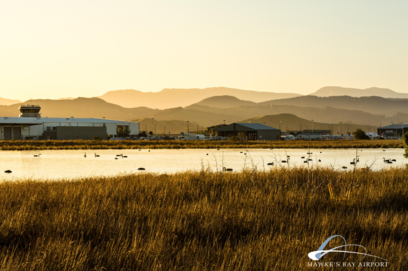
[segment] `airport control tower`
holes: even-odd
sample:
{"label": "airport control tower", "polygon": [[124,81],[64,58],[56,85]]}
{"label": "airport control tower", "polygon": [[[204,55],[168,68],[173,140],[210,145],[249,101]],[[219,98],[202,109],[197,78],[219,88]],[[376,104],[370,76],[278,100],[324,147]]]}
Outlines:
{"label": "airport control tower", "polygon": [[29,104],[25,105],[21,105],[19,109],[21,113],[19,116],[22,117],[39,118],[41,118],[41,114],[39,113],[41,109],[42,108],[38,105],[32,105]]}

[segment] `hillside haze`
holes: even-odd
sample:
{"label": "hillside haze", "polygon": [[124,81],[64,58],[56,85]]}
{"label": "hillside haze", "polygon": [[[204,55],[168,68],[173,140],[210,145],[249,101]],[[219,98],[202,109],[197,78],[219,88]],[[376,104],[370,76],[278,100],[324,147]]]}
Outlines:
{"label": "hillside haze", "polygon": [[305,107],[325,108],[329,107],[341,109],[364,111],[373,114],[384,114],[387,116],[392,116],[399,112],[404,113],[408,113],[408,99],[388,99],[376,96],[366,97],[335,96],[331,97],[303,96],[288,99],[274,100],[258,103],[260,105],[287,105]]}
{"label": "hillside haze", "polygon": [[233,96],[223,95],[225,96],[216,96],[208,98],[205,99],[195,104],[201,106],[206,106],[222,108],[226,108],[240,106],[252,106],[258,104],[254,102],[241,100]]}
{"label": "hillside haze", "polygon": [[378,88],[374,87],[365,89],[349,88],[340,87],[332,86],[327,86],[329,87],[324,87],[309,95],[321,97],[340,96],[363,97],[376,96],[386,98],[402,98],[404,99],[408,98],[408,93],[399,93],[389,89],[383,88]]}
{"label": "hillside haze", "polygon": [[131,89],[123,90],[110,91],[99,97],[107,102],[117,104],[124,107],[136,107],[143,106],[153,108],[163,109],[177,107],[181,106],[182,107],[196,103],[204,99],[215,96],[226,95],[233,96],[239,99],[255,102],[260,102],[270,100],[281,99],[301,96],[300,94],[288,93],[280,93],[264,92],[244,90],[222,87],[213,87],[215,88],[196,89],[164,89],[159,92],[143,92]]}
{"label": "hillside haze", "polygon": [[6,105],[6,106],[14,104],[21,103],[21,101],[9,99],[1,98],[0,96],[0,105]]}
{"label": "hillside haze", "polygon": [[363,129],[366,131],[376,131],[376,127],[365,125],[351,123],[333,124],[329,123],[313,122],[309,120],[297,117],[296,115],[290,114],[279,114],[277,115],[269,115],[253,118],[248,119],[240,121],[246,123],[261,123],[273,127],[280,128],[282,132],[287,131],[298,131],[309,130],[313,131],[320,130],[331,130],[333,134],[345,133],[354,131],[357,129]]}
{"label": "hillside haze", "polygon": [[[337,124],[341,122],[361,127],[371,125],[377,126],[390,124],[392,122],[397,123],[408,120],[408,99],[386,99],[379,97],[366,97],[356,98],[347,96],[329,97],[304,96],[258,103],[241,100],[231,96],[217,96],[202,100],[190,106],[165,109],[154,109],[146,107],[139,107],[127,108],[96,98],[78,98],[71,100],[30,100],[23,103],[37,104],[42,107],[41,113],[42,117],[81,118],[102,118],[127,121],[140,121],[143,129],[153,130],[153,124],[161,134],[165,131],[175,133],[186,130],[185,124],[189,123],[192,131],[206,127],[223,123],[230,123],[253,119],[252,121],[263,122],[262,116],[285,114],[291,114],[309,121],[314,120],[314,123]],[[18,109],[21,104],[15,104],[8,106],[0,106],[0,116],[9,117],[17,117],[20,113]],[[301,120],[296,119],[286,123],[290,125],[303,125]],[[271,126],[278,127],[279,122],[275,121]]]}

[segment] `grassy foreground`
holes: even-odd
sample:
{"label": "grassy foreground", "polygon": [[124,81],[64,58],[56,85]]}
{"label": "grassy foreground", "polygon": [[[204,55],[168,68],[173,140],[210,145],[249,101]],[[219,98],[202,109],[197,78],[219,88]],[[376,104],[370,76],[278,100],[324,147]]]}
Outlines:
{"label": "grassy foreground", "polygon": [[310,145],[310,148],[403,148],[403,142],[400,140],[341,140],[317,141],[305,141],[301,140],[293,141],[271,141],[267,142],[253,141],[246,142],[222,141],[145,141],[103,141],[81,140],[60,141],[56,140],[32,141],[3,141],[0,141],[0,150],[51,150],[98,149],[193,149],[197,148],[202,149],[231,148],[255,148],[259,149],[266,148],[308,148]]}
{"label": "grassy foreground", "polygon": [[[318,249],[325,239],[334,234],[343,235],[349,244],[360,244],[366,247],[369,254],[388,259],[388,270],[408,270],[408,171],[404,169],[394,169],[376,172],[362,170],[343,172],[326,169],[294,169],[290,171],[281,168],[264,172],[221,173],[203,171],[161,175],[147,174],[57,182],[38,182],[28,181],[0,183],[0,270],[315,270],[308,266],[308,253]],[[342,261],[342,254],[324,256],[323,261]],[[361,257],[349,254],[345,261],[358,263]],[[371,262],[376,259],[367,257],[363,260]],[[330,242],[329,249],[338,243]]]}

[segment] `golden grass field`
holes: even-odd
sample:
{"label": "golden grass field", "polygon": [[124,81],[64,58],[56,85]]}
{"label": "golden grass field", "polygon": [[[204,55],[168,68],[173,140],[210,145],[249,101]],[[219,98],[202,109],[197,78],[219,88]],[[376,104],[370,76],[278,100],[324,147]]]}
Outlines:
{"label": "golden grass field", "polygon": [[94,149],[184,149],[193,149],[198,148],[203,149],[226,148],[246,148],[244,149],[255,148],[259,149],[266,148],[355,148],[403,148],[403,142],[400,140],[342,140],[318,141],[305,141],[301,140],[293,141],[271,141],[267,142],[253,141],[246,142],[224,141],[156,141],[152,140],[122,141],[108,141],[76,140],[65,141],[55,140],[32,141],[0,141],[0,150],[55,150]]}
{"label": "golden grass field", "polygon": [[[0,270],[208,270],[316,270],[307,266],[310,260],[306,254],[317,249],[327,237],[337,234],[344,236],[349,244],[360,244],[366,247],[369,254],[388,259],[388,270],[408,270],[408,169],[337,171],[330,169],[298,169],[276,168],[270,171],[218,172],[204,171],[157,175],[148,173],[113,177],[83,179],[72,181],[24,181],[0,183],[0,213],[1,217],[0,236]],[[326,256],[320,261],[342,261],[342,255],[332,253]],[[361,256],[347,255],[346,261],[360,261]],[[374,261],[367,256],[364,261]]]}

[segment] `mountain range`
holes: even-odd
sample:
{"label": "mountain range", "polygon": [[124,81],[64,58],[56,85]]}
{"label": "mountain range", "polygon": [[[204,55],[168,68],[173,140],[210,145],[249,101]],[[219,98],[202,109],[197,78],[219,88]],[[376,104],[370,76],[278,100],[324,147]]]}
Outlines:
{"label": "mountain range", "polygon": [[362,97],[366,97],[375,96],[386,98],[407,99],[408,95],[407,93],[399,93],[389,89],[373,87],[365,89],[349,88],[330,86],[324,87],[309,95],[321,97],[340,96]]}
{"label": "mountain range", "polygon": [[269,100],[289,98],[294,97],[301,96],[300,94],[288,93],[277,93],[253,91],[221,87],[212,87],[214,88],[196,89],[164,89],[159,92],[143,92],[131,89],[123,90],[110,91],[98,97],[108,102],[120,105],[124,107],[136,107],[143,106],[152,108],[163,109],[181,106],[182,107],[187,106],[213,96],[226,95],[230,95],[242,100],[247,100],[255,102],[260,102]]}
{"label": "mountain range", "polygon": [[[27,103],[41,105],[42,109],[41,111],[42,117],[61,117],[92,118],[101,118],[131,121],[139,121],[145,119],[153,119],[156,121],[180,121],[206,127],[225,122],[229,123],[267,115],[288,114],[293,114],[299,117],[317,122],[328,123],[335,123],[344,122],[358,124],[369,124],[378,126],[381,122],[384,124],[392,121],[397,122],[408,118],[408,114],[399,112],[388,118],[383,114],[374,114],[358,110],[354,110],[342,108],[328,107],[317,103],[312,106],[305,106],[301,103],[295,102],[304,106],[291,105],[293,99],[299,99],[295,98],[282,100],[270,101],[278,104],[249,103],[244,100],[240,106],[241,101],[233,97],[228,97],[222,96],[204,100],[204,104],[212,105],[208,102],[213,101],[214,105],[218,106],[223,103],[222,107],[214,107],[206,105],[201,105],[203,102],[184,107],[179,107],[168,109],[155,109],[144,107],[127,108],[114,104],[110,103],[98,98],[79,98],[72,100],[31,100]],[[15,117],[19,115],[19,109],[20,103],[8,106],[0,106],[0,116],[11,117]],[[335,100],[341,100],[345,97],[331,97]],[[310,98],[325,99],[311,96],[307,96],[304,98]],[[377,100],[379,97],[370,97],[369,99]],[[286,104],[279,104],[280,101],[287,101]],[[232,106],[228,108],[229,104],[225,101],[230,101]],[[343,105],[339,101],[338,105]],[[219,103],[216,99],[220,99]]]}
{"label": "mountain range", "polygon": [[[159,92],[143,92],[131,89],[110,91],[98,97],[108,102],[129,108],[144,106],[143,107],[162,109],[178,107],[184,107],[192,104],[201,102],[201,105],[212,105],[211,97],[218,96],[228,96],[236,98],[237,105],[249,105],[251,101],[254,103],[267,102],[273,100],[279,100],[298,97],[306,97],[303,95],[292,93],[278,93],[254,91],[222,87],[212,87],[214,88],[194,89],[164,89]],[[383,88],[375,88],[375,87],[364,89],[337,87],[324,87],[306,96],[328,97],[338,96],[365,97],[375,96],[384,98],[399,99],[404,99],[408,98],[408,93],[399,93],[389,89]],[[9,105],[21,102],[19,101],[0,98],[0,105]],[[72,97],[64,97],[57,100],[72,100]],[[222,106],[222,103],[216,106],[218,107]]]}
{"label": "mountain range", "polygon": [[290,114],[279,114],[277,115],[269,115],[247,119],[239,122],[250,123],[259,123],[274,127],[280,128],[283,131],[291,131],[308,130],[312,131],[321,130],[332,130],[334,134],[342,133],[346,133],[354,131],[359,128],[367,131],[376,130],[375,127],[368,125],[364,125],[349,123],[336,123],[336,124],[316,122],[297,117],[296,115]]}
{"label": "mountain range", "polygon": [[391,116],[398,112],[408,113],[408,99],[389,99],[376,96],[366,97],[335,96],[328,97],[306,96],[292,98],[279,100],[274,100],[258,103],[258,105],[288,105],[304,107],[326,108],[329,107],[341,109],[364,111],[373,114],[384,114],[387,116]]}
{"label": "mountain range", "polygon": [[[377,96],[363,97],[337,96],[321,97],[309,95],[305,96],[286,97],[282,99],[275,99],[280,95],[258,96],[265,93],[221,88],[206,89],[213,94],[215,90],[221,93],[197,101],[189,96],[194,102],[185,106],[177,106],[160,110],[157,106],[141,106],[127,107],[99,98],[63,98],[56,100],[43,99],[39,100],[31,100],[24,102],[31,104],[39,104],[42,108],[41,113],[43,117],[102,118],[129,121],[136,121],[141,124],[141,128],[153,131],[153,127],[161,133],[165,131],[175,133],[185,131],[187,126],[195,130],[223,123],[242,122],[265,122],[269,125],[276,127],[283,123],[289,126],[290,130],[299,129],[301,125],[309,125],[313,121],[317,129],[321,124],[325,127],[347,123],[350,129],[373,126],[387,125],[392,122],[397,123],[408,121],[408,99],[394,98],[385,98]],[[15,100],[6,100],[11,105],[0,105],[0,116],[9,117],[17,117],[19,113],[19,107],[22,103]],[[163,92],[172,94],[174,99],[180,100],[181,95],[188,90],[168,90]],[[246,99],[240,99],[233,95],[223,95],[223,91],[241,93]],[[322,95],[333,90],[329,87],[318,90],[317,94]],[[255,94],[255,98],[248,97],[248,93]],[[336,88],[334,93],[338,93],[341,89]],[[269,97],[274,99],[263,100]],[[198,88],[195,92],[201,92]],[[133,89],[129,93],[134,93]],[[179,95],[174,94],[179,91]]]}

